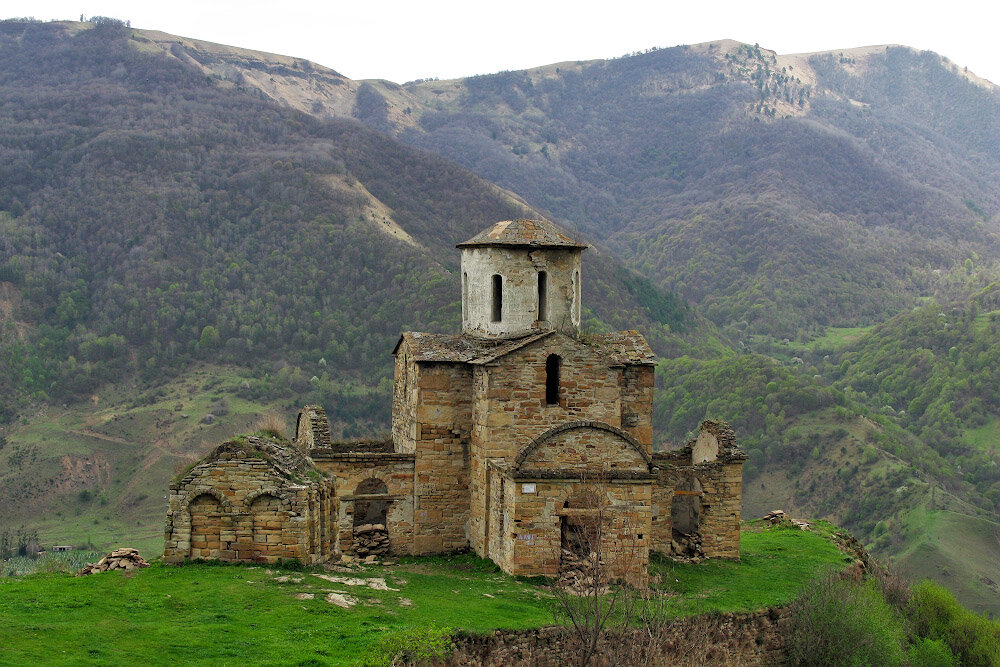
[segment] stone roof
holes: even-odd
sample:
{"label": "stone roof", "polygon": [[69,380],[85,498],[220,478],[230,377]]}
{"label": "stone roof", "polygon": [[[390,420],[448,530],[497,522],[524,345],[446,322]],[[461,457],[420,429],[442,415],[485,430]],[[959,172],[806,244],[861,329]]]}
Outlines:
{"label": "stone roof", "polygon": [[466,241],[457,245],[458,248],[483,246],[497,246],[559,247],[584,249],[588,246],[572,239],[549,221],[520,219],[512,221],[501,221]]}
{"label": "stone roof", "polygon": [[[550,330],[533,333],[514,339],[484,339],[461,334],[439,334],[416,332],[404,332],[392,353],[395,354],[402,342],[406,342],[416,362],[447,362],[452,363],[487,364],[556,332]],[[581,338],[580,342],[593,348],[611,361],[612,365],[646,365],[655,363],[655,356],[644,337],[636,331],[630,330],[608,334],[590,335]]]}
{"label": "stone roof", "polygon": [[645,338],[637,330],[626,330],[612,333],[587,336],[587,343],[597,348],[604,354],[610,357],[617,363],[623,365],[647,365],[655,363],[656,357]]}
{"label": "stone roof", "polygon": [[460,334],[441,334],[417,332],[403,332],[393,352],[395,354],[401,342],[406,341],[416,361],[427,362],[435,361],[457,363],[485,363],[486,359],[492,360],[530,343],[552,334],[552,330],[528,334],[519,338],[507,339],[486,339]]}
{"label": "stone roof", "polygon": [[[290,480],[299,481],[318,475],[316,469],[305,455],[289,443],[285,443],[252,435],[233,438],[217,446],[199,462],[199,464],[221,460],[259,459],[269,463],[274,471],[280,476]],[[181,481],[182,484],[187,482],[189,477],[193,478],[198,472],[198,465]]]}

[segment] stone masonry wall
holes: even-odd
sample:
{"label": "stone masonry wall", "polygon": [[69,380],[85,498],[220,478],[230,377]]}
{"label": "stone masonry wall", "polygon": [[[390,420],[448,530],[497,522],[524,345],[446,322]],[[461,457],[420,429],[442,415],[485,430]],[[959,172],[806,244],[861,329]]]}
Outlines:
{"label": "stone masonry wall", "polygon": [[742,461],[726,463],[699,464],[695,466],[695,473],[703,487],[703,500],[701,521],[702,547],[706,556],[739,560],[739,536],[742,495]]}
{"label": "stone masonry wall", "polygon": [[[529,331],[543,326],[571,333],[578,331],[580,319],[580,290],[581,248],[534,248],[502,246],[463,248],[461,262],[463,281],[463,332],[485,337],[497,337]],[[501,321],[492,321],[492,276],[496,274],[501,275],[503,292]],[[545,271],[547,275],[547,316],[543,323],[538,321],[538,271]]]}
{"label": "stone masonry wall", "polygon": [[670,541],[672,537],[672,506],[674,495],[674,477],[665,473],[669,463],[662,453],[658,452],[653,455],[654,466],[658,469],[657,478],[651,489],[651,537],[650,546],[651,550],[666,554],[670,552]]}
{"label": "stone masonry wall", "polygon": [[[620,428],[622,368],[609,368],[607,359],[581,342],[558,332],[502,357],[492,365],[475,368],[473,382],[476,401],[472,409],[473,425],[471,442],[472,460],[470,479],[471,504],[470,529],[472,547],[481,555],[485,553],[485,460],[496,458],[511,462],[522,447],[546,431],[566,422],[582,420],[599,421]],[[557,405],[546,404],[546,360],[551,353],[561,356],[559,398]]]}
{"label": "stone masonry wall", "polygon": [[[596,517],[601,520],[601,557],[612,576],[635,581],[646,576],[648,566],[650,527],[650,485],[648,481],[610,481],[598,483],[576,480],[508,479],[506,483],[507,505],[510,518],[508,551],[498,564],[509,574],[529,576],[558,576],[562,549],[562,529],[564,518],[574,514]],[[597,507],[578,509],[565,506],[570,497],[587,491],[596,492]]]}
{"label": "stone masonry wall", "polygon": [[607,471],[645,473],[649,472],[648,462],[634,444],[614,432],[587,425],[593,422],[573,422],[558,428],[554,433],[528,451],[524,459],[518,462],[518,470],[570,471],[576,475],[586,475],[597,476]]}
{"label": "stone masonry wall", "polygon": [[269,461],[243,456],[238,452],[227,452],[217,459],[205,461],[195,467],[181,480],[170,487],[165,535],[164,562],[177,562],[190,558],[266,561],[288,558],[310,563],[326,561],[332,553],[329,532],[326,528],[332,502],[332,488],[323,481],[292,482],[278,473]]}
{"label": "stone masonry wall", "polygon": [[645,447],[647,454],[652,454],[652,407],[654,387],[654,367],[650,365],[631,365],[625,367],[622,372],[621,425],[622,429],[629,433]]}
{"label": "stone masonry wall", "polygon": [[419,391],[416,413],[416,454],[414,473],[414,553],[425,554],[452,551],[468,547],[467,525],[470,511],[469,480],[472,403],[472,368],[464,364],[424,362],[417,365],[416,382]]}
{"label": "stone masonry wall", "polygon": [[671,536],[671,509],[676,489],[684,477],[692,474],[701,486],[700,506],[701,510],[698,532],[702,535],[702,546],[705,556],[739,560],[739,534],[742,499],[742,458],[723,459],[691,465],[691,447],[680,450],[654,453],[653,461],[659,471],[653,494],[653,550],[668,554]]}
{"label": "stone masonry wall", "polygon": [[417,369],[408,345],[403,341],[396,352],[394,364],[394,383],[392,409],[392,437],[396,452],[412,453],[416,451],[417,427],[416,411],[419,404],[419,395],[416,383],[417,377]]}
{"label": "stone masonry wall", "polygon": [[391,552],[397,554],[413,554],[414,542],[413,497],[414,455],[401,453],[345,453],[318,450],[311,452],[312,459],[319,470],[333,478],[333,485],[336,493],[332,523],[335,527],[334,554],[354,554],[354,511],[355,493],[361,483],[374,478],[385,484],[388,493],[376,496],[366,495],[366,500],[383,500],[387,502],[387,529],[389,534]]}

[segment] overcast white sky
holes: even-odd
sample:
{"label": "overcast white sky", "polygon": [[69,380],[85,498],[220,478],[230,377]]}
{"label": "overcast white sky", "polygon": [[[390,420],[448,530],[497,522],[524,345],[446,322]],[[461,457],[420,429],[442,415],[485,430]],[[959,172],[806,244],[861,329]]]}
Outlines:
{"label": "overcast white sky", "polygon": [[175,0],[157,3],[140,0],[0,0],[0,18],[31,16],[45,20],[100,15],[130,20],[133,27],[161,30],[172,34],[309,59],[355,79],[382,78],[398,82],[430,77],[449,78],[523,68],[563,61],[613,57],[634,51],[730,38],[789,54],[892,43],[932,50],[1000,85],[1000,3],[995,0],[910,1],[850,0],[774,0],[767,2],[720,0],[695,2],[591,1],[508,0],[504,2],[477,2],[473,0],[379,0],[278,2],[255,0]]}

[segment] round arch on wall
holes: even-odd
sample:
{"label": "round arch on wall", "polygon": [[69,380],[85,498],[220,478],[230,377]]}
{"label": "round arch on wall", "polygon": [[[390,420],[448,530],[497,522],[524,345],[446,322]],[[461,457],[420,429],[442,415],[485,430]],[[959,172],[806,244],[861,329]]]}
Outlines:
{"label": "round arch on wall", "polygon": [[354,495],[384,495],[389,493],[387,483],[381,479],[375,476],[368,476],[359,481],[355,488]]}
{"label": "round arch on wall", "polygon": [[625,441],[634,451],[638,453],[648,467],[652,467],[652,462],[650,458],[636,439],[628,433],[618,428],[604,422],[594,421],[573,421],[550,429],[533,440],[519,451],[514,462],[515,470],[519,469],[523,463],[532,452],[557,436],[566,432],[579,429],[593,429],[605,431]]}
{"label": "round arch on wall", "polygon": [[258,498],[265,495],[269,495],[281,500],[287,500],[287,492],[272,487],[268,487],[255,490],[247,495],[244,500],[244,504],[248,507]]}
{"label": "round arch on wall", "polygon": [[190,491],[186,494],[181,506],[182,512],[187,513],[191,502],[201,495],[209,495],[215,498],[223,509],[228,512],[232,512],[232,504],[226,496],[215,488],[207,487],[200,487]]}

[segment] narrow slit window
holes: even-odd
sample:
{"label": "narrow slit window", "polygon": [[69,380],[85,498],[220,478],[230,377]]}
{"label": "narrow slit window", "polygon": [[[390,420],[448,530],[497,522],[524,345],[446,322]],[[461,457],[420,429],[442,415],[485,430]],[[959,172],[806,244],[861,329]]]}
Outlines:
{"label": "narrow slit window", "polygon": [[547,273],[541,270],[538,274],[538,295],[537,320],[541,321],[545,321],[548,319],[547,312]]}
{"label": "narrow slit window", "polygon": [[502,283],[502,277],[498,274],[494,274],[492,277],[492,322],[498,322],[502,321],[502,302],[503,298]]}
{"label": "narrow slit window", "polygon": [[574,323],[579,324],[581,313],[581,292],[580,273],[578,270],[573,273],[573,301],[572,306]]}
{"label": "narrow slit window", "polygon": [[468,321],[468,273],[463,271],[462,284],[462,315],[463,323]]}
{"label": "narrow slit window", "polygon": [[546,405],[558,405],[559,401],[560,371],[561,360],[558,355],[552,354],[547,357],[546,364]]}

